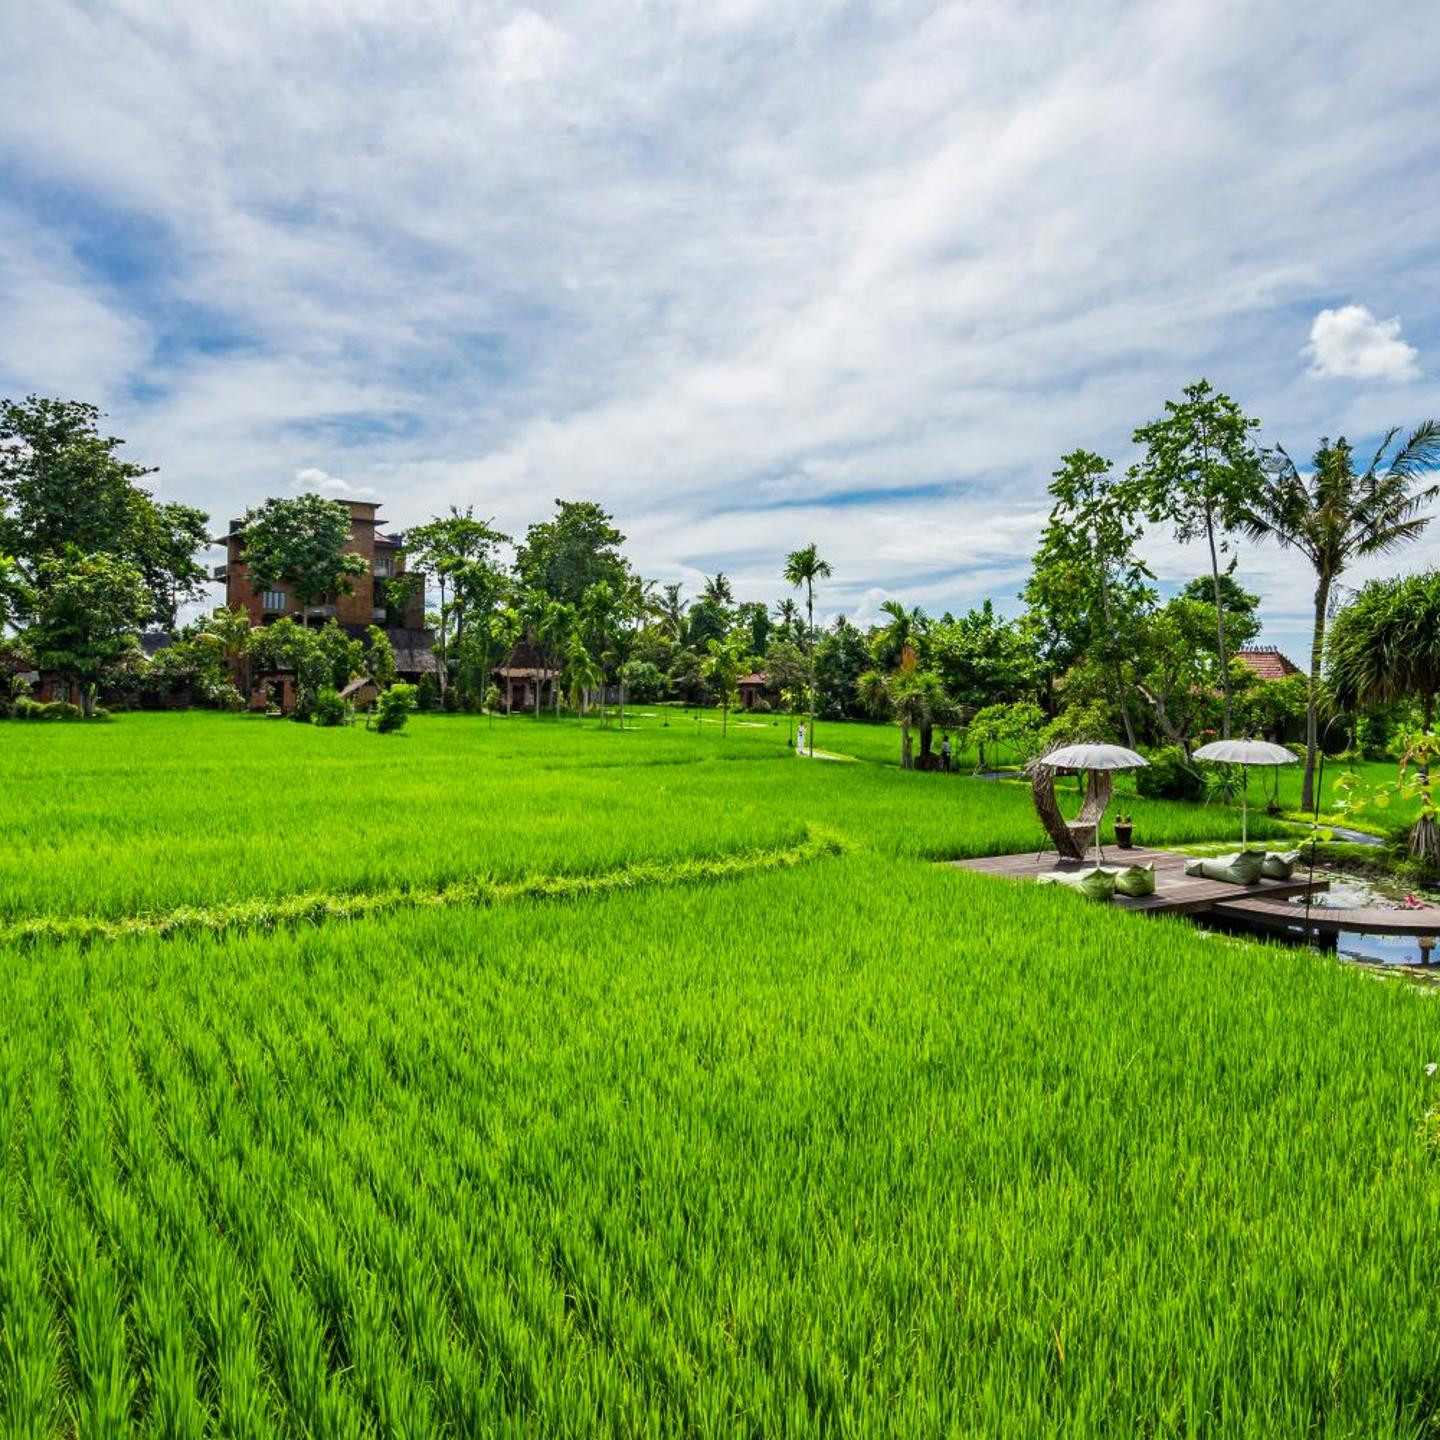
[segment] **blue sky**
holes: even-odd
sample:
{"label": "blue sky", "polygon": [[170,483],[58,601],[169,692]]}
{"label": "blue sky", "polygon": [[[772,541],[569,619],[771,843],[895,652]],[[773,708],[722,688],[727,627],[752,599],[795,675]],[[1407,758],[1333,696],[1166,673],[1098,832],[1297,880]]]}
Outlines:
{"label": "blue sky", "polygon": [[[1383,23],[1354,3],[925,4],[734,0],[527,5],[375,0],[121,1],[47,4],[9,7],[0,57],[0,394],[36,391],[98,400],[166,495],[227,517],[266,495],[307,486],[380,498],[397,527],[458,502],[518,533],[558,496],[599,498],[615,512],[644,574],[691,583],[723,567],[743,598],[777,598],[784,551],[813,538],[836,567],[824,604],[865,618],[889,594],[937,611],[993,597],[1012,607],[1045,513],[1044,488],[1061,452],[1083,445],[1128,463],[1131,430],[1202,373],[1263,419],[1265,436],[1304,456],[1323,433],[1364,440],[1440,412],[1440,66],[1440,17],[1429,3],[1395,3]],[[1310,587],[1303,565],[1270,549],[1243,549],[1240,577],[1264,595],[1267,640],[1304,651]],[[1205,563],[1157,534],[1147,551],[1163,582],[1181,582]],[[1440,562],[1440,528],[1403,563]]]}

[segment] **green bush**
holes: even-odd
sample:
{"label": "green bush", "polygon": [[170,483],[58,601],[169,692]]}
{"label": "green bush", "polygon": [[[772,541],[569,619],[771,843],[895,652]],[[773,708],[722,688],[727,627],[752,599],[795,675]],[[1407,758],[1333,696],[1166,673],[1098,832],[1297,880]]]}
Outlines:
{"label": "green bush", "polygon": [[348,708],[347,703],[333,687],[326,687],[319,692],[314,708],[314,720],[317,726],[332,727],[343,725],[346,721]]}
{"label": "green bush", "polygon": [[1148,756],[1149,764],[1134,772],[1137,792],[1143,797],[1192,801],[1200,799],[1204,793],[1204,781],[1179,746],[1170,746],[1151,751]]}
{"label": "green bush", "polygon": [[397,683],[380,694],[376,702],[375,727],[380,733],[393,733],[404,727],[411,712],[416,708],[418,691],[416,685]]}
{"label": "green bush", "polygon": [[[12,707],[13,719],[48,721],[75,720],[83,716],[79,706],[66,702],[56,701],[40,703],[25,695],[15,697]],[[95,718],[108,718],[109,712],[96,707]]]}

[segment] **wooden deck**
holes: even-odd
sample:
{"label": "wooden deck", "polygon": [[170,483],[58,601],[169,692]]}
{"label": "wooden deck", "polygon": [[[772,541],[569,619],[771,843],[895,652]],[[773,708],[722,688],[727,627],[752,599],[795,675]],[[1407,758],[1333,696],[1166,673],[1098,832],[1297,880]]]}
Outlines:
{"label": "wooden deck", "polygon": [[[1292,896],[1302,896],[1313,887],[1307,876],[1297,876],[1287,881],[1262,880],[1249,887],[1184,875],[1184,864],[1189,857],[1173,852],[1137,847],[1127,851],[1109,847],[1104,854],[1106,865],[1154,864],[1156,871],[1156,895],[1140,898],[1117,896],[1110,903],[1116,908],[1156,915],[1183,915],[1217,911],[1221,903],[1253,898],[1259,903],[1284,900]],[[1087,868],[1075,862],[1060,862],[1052,851],[1038,856],[1032,854],[997,856],[950,862],[954,867],[1004,878],[1033,881],[1043,874]],[[1313,884],[1314,891],[1328,889],[1329,879],[1318,875]]]}
{"label": "wooden deck", "polygon": [[1303,908],[1269,897],[1228,899],[1215,905],[1211,911],[1217,918],[1231,919],[1275,929],[1309,930],[1329,935],[1345,932],[1362,934],[1425,937],[1440,937],[1440,907],[1412,910],[1371,907],[1310,907],[1308,921]]}

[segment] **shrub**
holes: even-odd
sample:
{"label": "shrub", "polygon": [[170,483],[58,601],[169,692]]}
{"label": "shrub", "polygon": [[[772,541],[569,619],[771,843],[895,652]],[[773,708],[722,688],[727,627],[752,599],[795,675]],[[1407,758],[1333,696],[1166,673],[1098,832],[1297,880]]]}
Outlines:
{"label": "shrub", "polygon": [[201,703],[223,711],[238,711],[245,708],[246,700],[235,685],[225,679],[202,675],[194,681],[193,692],[195,699]]}
{"label": "shrub", "polygon": [[1134,772],[1137,792],[1144,797],[1193,801],[1201,798],[1205,789],[1205,782],[1178,746],[1168,746],[1150,752],[1148,765]]}
{"label": "shrub", "polygon": [[411,711],[417,707],[418,686],[398,682],[381,693],[377,699],[375,713],[375,728],[382,733],[393,733],[403,728]]}
{"label": "shrub", "polygon": [[318,726],[331,727],[343,725],[346,721],[348,708],[347,703],[333,687],[326,687],[319,692],[314,707],[314,721]]}
{"label": "shrub", "polygon": [[436,708],[439,700],[438,683],[434,674],[429,671],[422,673],[418,687],[409,687],[416,692],[416,704],[418,708],[427,712]]}

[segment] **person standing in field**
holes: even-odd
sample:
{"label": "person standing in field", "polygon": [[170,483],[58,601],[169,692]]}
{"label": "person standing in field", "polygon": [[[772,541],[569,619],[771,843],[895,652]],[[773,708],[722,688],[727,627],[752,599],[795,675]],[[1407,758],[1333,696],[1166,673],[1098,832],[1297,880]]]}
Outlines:
{"label": "person standing in field", "polygon": [[802,722],[797,726],[796,755],[803,755],[805,752],[806,740],[806,725]]}
{"label": "person standing in field", "polygon": [[951,744],[949,735],[945,734],[942,739],[941,750],[941,764],[943,773],[949,773],[951,769]]}

